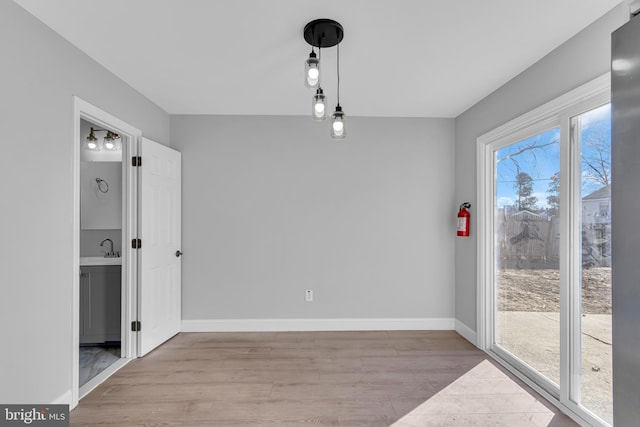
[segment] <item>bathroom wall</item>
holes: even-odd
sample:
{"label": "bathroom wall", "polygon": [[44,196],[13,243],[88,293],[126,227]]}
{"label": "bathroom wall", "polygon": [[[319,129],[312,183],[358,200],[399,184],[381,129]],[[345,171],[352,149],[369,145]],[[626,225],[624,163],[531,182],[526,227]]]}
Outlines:
{"label": "bathroom wall", "polygon": [[80,235],[80,257],[97,257],[104,256],[105,251],[109,251],[109,246],[107,242],[104,247],[100,247],[100,243],[107,238],[111,239],[113,242],[114,251],[122,252],[122,233],[120,229],[98,229],[94,230],[81,230]]}
{"label": "bathroom wall", "polygon": [[80,199],[81,209],[80,216],[81,230],[110,229],[122,229],[122,162],[81,162],[80,169]]}
{"label": "bathroom wall", "polygon": [[[113,250],[121,253],[122,224],[122,151],[94,151],[81,149],[81,168],[80,172],[81,206],[80,257],[86,257],[103,256],[111,247],[107,244],[103,247],[99,246],[103,240],[108,238],[113,241]],[[103,128],[82,118],[80,134],[82,144],[90,132],[90,128],[99,129]],[[104,131],[95,131],[95,135],[100,143],[106,134]],[[102,183],[100,192],[96,178],[104,180],[108,188]]]}

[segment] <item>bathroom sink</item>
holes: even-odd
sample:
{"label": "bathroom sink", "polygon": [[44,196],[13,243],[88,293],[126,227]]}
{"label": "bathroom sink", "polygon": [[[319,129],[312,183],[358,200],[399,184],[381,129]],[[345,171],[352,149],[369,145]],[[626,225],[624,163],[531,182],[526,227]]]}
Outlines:
{"label": "bathroom sink", "polygon": [[80,266],[89,266],[112,265],[122,265],[122,258],[120,257],[115,258],[95,257],[80,257]]}

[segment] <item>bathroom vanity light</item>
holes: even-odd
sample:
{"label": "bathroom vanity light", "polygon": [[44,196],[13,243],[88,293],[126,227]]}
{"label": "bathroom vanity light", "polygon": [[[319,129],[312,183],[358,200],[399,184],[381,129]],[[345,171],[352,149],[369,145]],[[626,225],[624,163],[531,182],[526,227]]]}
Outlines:
{"label": "bathroom vanity light", "polygon": [[[120,135],[116,133],[109,130],[100,129],[96,129],[91,126],[90,132],[85,141],[84,148],[90,151],[99,151],[103,150],[108,151],[117,151],[121,150],[121,139]],[[107,133],[102,142],[101,143],[95,135],[95,132],[105,132]]]}

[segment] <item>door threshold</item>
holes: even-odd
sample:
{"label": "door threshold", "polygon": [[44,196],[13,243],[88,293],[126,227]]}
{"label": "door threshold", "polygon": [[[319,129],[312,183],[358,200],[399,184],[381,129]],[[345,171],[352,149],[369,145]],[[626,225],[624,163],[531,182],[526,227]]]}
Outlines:
{"label": "door threshold", "polygon": [[82,399],[112,375],[131,361],[134,358],[125,358],[123,357],[114,362],[114,363],[79,388],[79,399]]}

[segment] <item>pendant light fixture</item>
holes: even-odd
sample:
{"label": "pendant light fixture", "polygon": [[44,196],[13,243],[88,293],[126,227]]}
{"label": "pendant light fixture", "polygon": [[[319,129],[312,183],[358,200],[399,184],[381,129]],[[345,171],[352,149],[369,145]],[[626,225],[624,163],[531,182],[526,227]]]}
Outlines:
{"label": "pendant light fixture", "polygon": [[305,62],[305,85],[309,88],[317,88],[319,85],[319,73],[320,75],[319,66],[319,59],[317,59],[315,52],[313,49],[313,47],[308,59]]}
{"label": "pendant light fixture", "polygon": [[332,118],[331,137],[334,139],[342,139],[346,138],[346,133],[345,124],[344,120],[345,116],[342,110],[342,108],[338,103],[334,112],[331,117]]}
{"label": "pendant light fixture", "polygon": [[334,112],[331,117],[332,118],[331,137],[334,139],[343,139],[346,137],[345,120],[344,114],[340,105],[340,84],[339,61],[339,45],[338,43],[337,50],[337,104]]}
{"label": "pendant light fixture", "polygon": [[[335,112],[331,115],[332,121],[331,137],[335,139],[343,139],[347,135],[344,126],[344,114],[339,103],[339,43],[342,41],[344,34],[342,25],[335,21],[330,19],[318,19],[308,23],[304,28],[303,34],[305,39],[312,47],[312,51],[305,63],[305,85],[310,88],[317,88],[315,93],[312,97],[312,119],[315,121],[322,121],[326,119],[327,100],[321,87],[320,81],[321,77],[320,66],[321,59],[320,54],[322,48],[337,46],[338,58],[337,62],[338,78],[337,104]],[[318,57],[315,53],[314,47],[318,48]]]}
{"label": "pendant light fixture", "polygon": [[315,94],[312,99],[312,119],[316,121],[321,121],[326,119],[326,97],[323,92],[322,88],[318,88]]}
{"label": "pendant light fixture", "polygon": [[[315,121],[322,121],[326,119],[326,97],[321,86],[320,80],[318,75],[318,87],[315,94],[312,98],[312,119]],[[318,60],[322,59],[321,58],[321,50],[322,49],[318,48],[319,56]]]}

